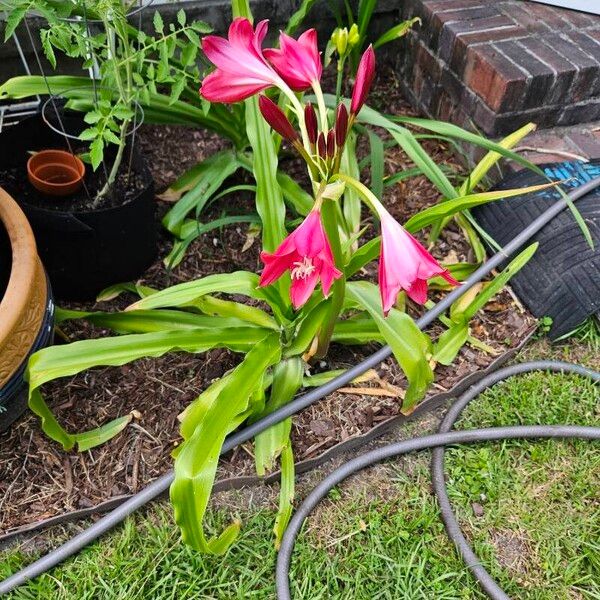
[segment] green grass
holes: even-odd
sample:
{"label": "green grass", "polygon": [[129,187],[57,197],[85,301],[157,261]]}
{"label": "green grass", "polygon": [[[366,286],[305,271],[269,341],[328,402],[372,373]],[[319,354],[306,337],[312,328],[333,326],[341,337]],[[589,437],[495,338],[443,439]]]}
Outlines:
{"label": "green grass", "polygon": [[[447,464],[450,492],[466,531],[483,561],[511,597],[535,600],[600,599],[600,448],[597,443],[543,441],[498,443],[449,450]],[[447,540],[430,492],[428,454],[404,458],[370,470],[333,491],[304,529],[295,552],[292,579],[296,598],[448,600],[484,598]],[[10,599],[127,599],[274,598],[275,552],[272,545],[273,509],[237,510],[245,524],[240,539],[224,557],[205,557],[183,546],[165,503],[127,521],[125,525],[72,560],[12,594]],[[467,409],[457,428],[536,423],[600,424],[599,391],[589,381],[573,376],[534,374],[499,385]],[[550,350],[545,342],[538,342],[521,359],[547,357],[570,359],[598,366],[595,340],[579,339]],[[6,576],[35,557],[31,552],[15,548],[0,555],[0,576]],[[210,524],[218,529],[232,516],[222,507],[211,514]],[[481,504],[484,514],[480,518],[473,515],[472,502]],[[418,423],[412,426],[412,434],[427,433]]]}

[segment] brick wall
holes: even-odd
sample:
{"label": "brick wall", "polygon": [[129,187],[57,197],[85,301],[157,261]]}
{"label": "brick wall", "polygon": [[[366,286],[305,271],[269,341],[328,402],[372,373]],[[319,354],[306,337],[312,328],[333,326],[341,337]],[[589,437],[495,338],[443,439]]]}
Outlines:
{"label": "brick wall", "polygon": [[489,135],[503,135],[530,121],[536,122],[540,127],[563,126],[600,119],[600,17],[521,0],[503,0],[492,3],[485,0],[402,0],[402,18],[421,17],[422,25],[405,38],[398,65],[408,96],[418,108],[430,116],[466,126],[473,126]]}

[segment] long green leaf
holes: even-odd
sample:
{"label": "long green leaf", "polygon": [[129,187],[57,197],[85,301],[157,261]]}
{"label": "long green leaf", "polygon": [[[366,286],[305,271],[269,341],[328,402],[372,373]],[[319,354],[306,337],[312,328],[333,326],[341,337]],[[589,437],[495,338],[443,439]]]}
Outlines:
{"label": "long green leaf", "polygon": [[226,179],[232,175],[240,166],[233,152],[229,151],[225,151],[215,154],[201,163],[195,173],[194,186],[185,193],[163,219],[163,226],[174,234],[181,237],[181,228],[184,220],[190,211],[195,210],[197,215],[209,200],[217,191]]}
{"label": "long green leaf", "polygon": [[275,542],[275,547],[278,551],[282,539],[293,512],[293,502],[295,490],[295,468],[292,447],[290,441],[283,449],[281,453],[281,479],[279,501],[279,507],[274,526]]}
{"label": "long green leaf", "polygon": [[469,337],[469,329],[467,321],[463,321],[452,325],[438,339],[434,346],[433,360],[444,365],[450,365],[454,360],[456,356]]}
{"label": "long green leaf", "polygon": [[418,16],[411,19],[401,22],[389,29],[376,40],[373,47],[376,49],[407,34],[415,23],[421,23],[421,20]]}
{"label": "long green leaf", "polygon": [[301,188],[297,182],[288,175],[278,170],[277,175],[277,180],[280,186],[284,198],[289,205],[299,214],[303,216],[308,215],[314,204],[314,200],[311,195]]}
{"label": "long green leaf", "polygon": [[374,238],[363,245],[355,252],[353,254],[350,260],[344,269],[346,277],[349,278],[355,274],[367,264],[379,256],[380,252],[381,244],[380,236]]}
{"label": "long green leaf", "polygon": [[[201,108],[180,100],[173,102],[170,96],[151,92],[149,96],[149,104],[140,99],[144,112],[145,123],[166,124],[178,124],[192,126],[201,126],[214,131],[232,140],[237,148],[243,147],[247,142],[243,129],[230,114],[227,119],[213,117],[212,110],[207,113]],[[54,95],[59,95],[71,99],[79,99],[85,101],[78,106],[82,110],[89,110],[93,106],[94,98],[94,85],[92,80],[87,77],[56,75],[44,78],[36,75],[29,75],[11,78],[0,86],[0,99],[19,99],[48,94],[48,86]]]}
{"label": "long green leaf", "polygon": [[443,218],[454,215],[467,209],[501,199],[513,197],[549,188],[556,185],[553,183],[531,186],[523,188],[508,190],[499,190],[472,194],[445,201],[427,208],[412,216],[403,226],[410,232],[415,232],[428,226]]}
{"label": "long green leaf", "polygon": [[429,364],[429,356],[432,349],[430,340],[416,325],[412,318],[405,313],[392,309],[386,318],[382,315],[381,302],[378,288],[373,284],[366,282],[347,282],[347,293],[350,298],[358,303],[368,311],[380,332],[392,349],[395,357],[407,378],[409,384],[403,404],[403,412],[409,413],[418,401],[422,399],[433,380],[433,372]]}
{"label": "long green leaf", "polygon": [[175,459],[175,478],[170,490],[171,499],[174,509],[175,519],[181,530],[184,541],[195,549],[212,554],[223,554],[239,532],[239,523],[234,523],[218,536],[212,539],[206,539],[203,529],[203,520],[214,481],[219,455],[224,439],[237,417],[246,411],[251,396],[262,383],[265,371],[271,366],[279,362],[281,354],[278,335],[272,334],[257,343],[240,364],[227,377],[214,401],[203,414],[201,421],[197,423],[191,436],[181,446]]}
{"label": "long green leaf", "polygon": [[383,198],[384,160],[384,147],[382,138],[369,129],[368,134],[370,148],[371,190],[377,198]]}
{"label": "long green leaf", "polygon": [[[478,163],[472,170],[461,186],[460,195],[463,196],[470,194],[486,175],[493,166],[502,158],[502,154],[496,151],[489,151]],[[532,123],[528,123],[511,134],[499,141],[498,145],[505,149],[509,149],[513,147],[527,135],[536,129],[536,125]]]}
{"label": "long green leaf", "polygon": [[143,357],[157,357],[174,350],[198,353],[217,347],[226,347],[236,351],[247,351],[265,336],[265,330],[253,327],[231,329],[191,329],[127,335],[105,338],[84,340],[61,346],[54,346],[43,349],[33,354],[29,361],[25,377],[29,384],[29,405],[32,411],[40,417],[43,431],[54,440],[61,443],[67,451],[80,442],[88,449],[94,439],[99,443],[106,441],[109,433],[117,434],[120,430],[119,424],[123,425],[122,419],[114,421],[103,427],[82,433],[74,434],[69,433],[59,424],[42,397],[39,389],[43,384],[58,378],[75,375],[80,372],[96,366],[119,366]]}
{"label": "long green leaf", "polygon": [[281,190],[277,179],[278,159],[270,129],[260,112],[257,98],[253,97],[246,101],[246,109],[247,135],[253,150],[253,171],[256,182],[256,207],[263,224],[263,246],[266,251],[273,252],[286,236],[285,223],[285,207]]}
{"label": "long green leaf", "polygon": [[515,257],[500,274],[495,277],[491,282],[484,287],[483,291],[479,293],[470,305],[463,312],[464,318],[468,321],[473,318],[477,311],[484,307],[491,298],[501,291],[501,290],[515,274],[521,270],[537,250],[539,244],[537,242],[529,246]]}
{"label": "long green leaf", "polygon": [[[348,235],[351,236],[357,233],[360,229],[361,213],[362,204],[358,195],[354,189],[347,185],[344,190],[343,201],[343,214],[346,225]],[[356,153],[356,134],[351,131],[348,136],[342,158],[341,164],[342,170],[355,179],[360,179],[360,173]]]}
{"label": "long green leaf", "polygon": [[[290,402],[301,387],[304,373],[304,362],[299,356],[280,361],[273,369],[273,381],[270,396],[263,412],[259,417],[265,416]],[[256,471],[259,476],[263,476],[274,468],[275,462],[282,451],[290,442],[289,438],[291,429],[291,418],[288,418],[256,436],[255,441],[255,459]]]}
{"label": "long green leaf", "polygon": [[488,139],[484,136],[470,132],[454,124],[436,120],[423,118],[403,116],[391,116],[390,120],[419,127],[439,134],[445,136],[453,137],[498,153],[505,158],[512,160],[525,167],[543,176],[541,169],[525,158],[498,143]]}
{"label": "long green leaf", "polygon": [[136,310],[183,306],[190,303],[204,295],[217,293],[240,294],[257,299],[264,299],[264,294],[258,287],[259,278],[256,274],[245,271],[239,271],[230,273],[210,275],[203,278],[175,285],[160,291],[150,296],[143,298],[129,306],[126,310]]}
{"label": "long green leaf", "polygon": [[285,29],[285,32],[289,35],[293,35],[302,23],[306,17],[308,13],[314,4],[316,0],[302,0],[299,7],[292,15],[289,20]]}

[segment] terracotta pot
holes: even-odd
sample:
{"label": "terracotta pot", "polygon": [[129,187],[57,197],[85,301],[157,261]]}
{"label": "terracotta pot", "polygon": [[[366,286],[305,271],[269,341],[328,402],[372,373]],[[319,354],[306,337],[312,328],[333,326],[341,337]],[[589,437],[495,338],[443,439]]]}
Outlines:
{"label": "terracotta pot", "polygon": [[32,352],[47,344],[51,337],[54,308],[44,269],[38,256],[33,233],[27,219],[18,204],[0,187],[0,411],[0,431],[24,411],[22,395],[24,384],[22,377],[28,357]]}
{"label": "terracotta pot", "polygon": [[42,150],[29,158],[27,166],[28,177],[31,184],[41,193],[53,196],[65,196],[73,194],[81,188],[85,171],[85,165],[77,156],[62,150]]}

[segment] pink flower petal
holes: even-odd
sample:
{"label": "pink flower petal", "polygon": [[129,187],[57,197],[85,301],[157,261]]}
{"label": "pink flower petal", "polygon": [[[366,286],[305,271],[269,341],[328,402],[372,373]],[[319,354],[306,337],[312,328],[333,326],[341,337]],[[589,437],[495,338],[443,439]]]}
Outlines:
{"label": "pink flower petal", "polygon": [[311,274],[303,278],[292,279],[292,283],[290,289],[290,295],[292,304],[296,310],[305,304],[312,294],[315,289],[319,279],[319,273],[316,268]]}

